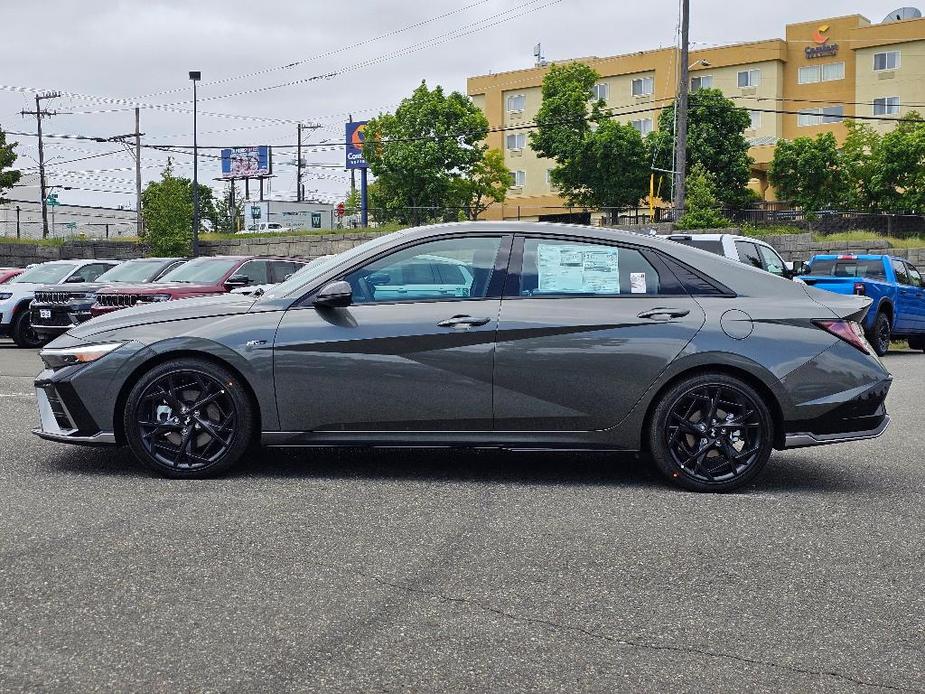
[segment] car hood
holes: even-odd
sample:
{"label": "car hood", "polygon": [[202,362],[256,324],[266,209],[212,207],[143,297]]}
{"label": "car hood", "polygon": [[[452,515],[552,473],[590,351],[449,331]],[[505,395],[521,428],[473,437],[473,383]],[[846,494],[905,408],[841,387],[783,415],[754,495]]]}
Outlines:
{"label": "car hood", "polygon": [[6,284],[2,285],[2,292],[9,292],[13,293],[14,297],[32,294],[35,290],[44,286],[36,283],[16,283],[14,284]]}
{"label": "car hood", "polygon": [[200,318],[218,317],[246,313],[256,301],[251,297],[239,295],[223,294],[222,295],[142,304],[100,316],[72,328],[67,334],[78,339],[83,339],[100,333],[143,325]]}
{"label": "car hood", "polygon": [[215,284],[181,283],[161,283],[153,282],[151,283],[127,284],[115,284],[108,287],[110,293],[153,294],[175,292],[180,292],[189,294],[193,294],[199,292],[210,292],[225,291],[217,288]]}
{"label": "car hood", "polygon": [[34,291],[42,291],[65,292],[69,294],[80,294],[98,291],[100,289],[111,285],[107,283],[72,283],[70,284],[37,285]]}

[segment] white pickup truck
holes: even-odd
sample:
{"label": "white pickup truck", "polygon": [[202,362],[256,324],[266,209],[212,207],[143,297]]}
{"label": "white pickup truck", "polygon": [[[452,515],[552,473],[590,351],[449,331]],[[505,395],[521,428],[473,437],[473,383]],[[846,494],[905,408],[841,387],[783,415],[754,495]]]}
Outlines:
{"label": "white pickup truck", "polygon": [[673,233],[664,238],[720,255],[758,268],[779,276],[791,279],[797,274],[792,263],[783,260],[777,251],[769,244],[756,238],[729,234],[695,234]]}

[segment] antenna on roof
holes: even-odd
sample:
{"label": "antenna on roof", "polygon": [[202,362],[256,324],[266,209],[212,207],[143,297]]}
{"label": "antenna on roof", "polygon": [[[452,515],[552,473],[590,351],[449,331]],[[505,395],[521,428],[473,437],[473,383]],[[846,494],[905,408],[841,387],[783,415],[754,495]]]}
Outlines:
{"label": "antenna on roof", "polygon": [[541,43],[537,43],[534,47],[533,53],[535,58],[535,67],[543,67],[549,64],[542,55]]}

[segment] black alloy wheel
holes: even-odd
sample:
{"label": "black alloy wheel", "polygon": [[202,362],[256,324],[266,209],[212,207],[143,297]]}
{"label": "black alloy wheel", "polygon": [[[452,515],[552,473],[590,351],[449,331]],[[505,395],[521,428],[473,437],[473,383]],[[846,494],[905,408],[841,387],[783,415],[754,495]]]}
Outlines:
{"label": "black alloy wheel", "polygon": [[252,406],[248,395],[237,378],[224,368],[210,362],[191,359],[182,359],[163,364],[142,376],[129,395],[125,412],[124,426],[129,445],[138,458],[156,470],[170,477],[206,477],[225,470],[240,458],[249,445],[253,430]]}
{"label": "black alloy wheel", "polygon": [[720,374],[686,380],[668,391],[656,407],[650,432],[650,448],[658,467],[672,481],[694,491],[727,491],[740,487],[755,477],[768,460],[772,448],[773,428],[769,410],[757,392],[749,385],[735,378]]}
{"label": "black alloy wheel", "polygon": [[873,329],[870,336],[870,342],[875,351],[878,356],[883,356],[887,354],[889,350],[891,341],[891,327],[889,318],[887,314],[880,312],[876,317]]}
{"label": "black alloy wheel", "polygon": [[32,326],[31,321],[31,315],[29,309],[21,309],[14,319],[11,332],[11,336],[14,342],[18,347],[25,348],[39,348],[49,341],[38,334]]}

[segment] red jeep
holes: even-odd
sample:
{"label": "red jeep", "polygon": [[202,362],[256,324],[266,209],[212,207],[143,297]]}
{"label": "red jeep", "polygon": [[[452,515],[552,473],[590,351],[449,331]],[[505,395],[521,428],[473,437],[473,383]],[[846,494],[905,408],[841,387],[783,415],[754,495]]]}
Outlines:
{"label": "red jeep", "polygon": [[154,282],[144,284],[111,286],[99,290],[96,295],[96,302],[91,308],[91,315],[96,316],[139,304],[227,293],[233,289],[250,285],[278,283],[301,268],[308,261],[292,258],[241,256],[212,256],[195,258],[181,265]]}

